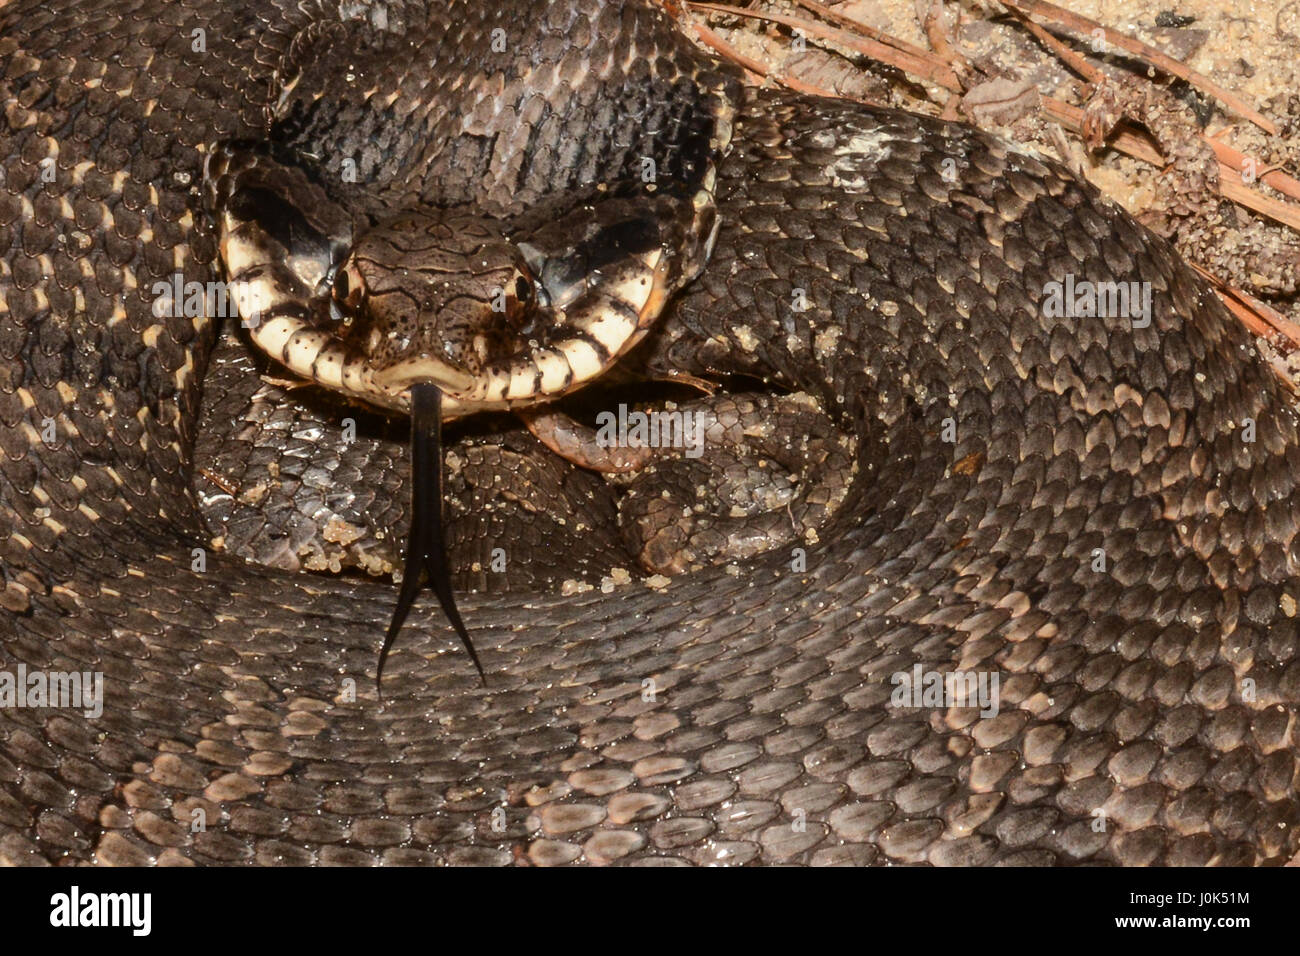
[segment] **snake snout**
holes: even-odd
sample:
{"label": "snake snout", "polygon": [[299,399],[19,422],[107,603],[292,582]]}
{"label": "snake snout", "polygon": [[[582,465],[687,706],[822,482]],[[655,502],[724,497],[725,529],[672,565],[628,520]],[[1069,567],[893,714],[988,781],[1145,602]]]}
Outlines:
{"label": "snake snout", "polygon": [[448,213],[406,214],[367,233],[358,241],[341,270],[333,292],[336,303],[353,317],[346,332],[372,370],[372,380],[378,388],[402,390],[417,384],[433,384],[452,397],[468,398],[485,375],[523,350],[548,301],[518,246],[503,237],[492,222]]}

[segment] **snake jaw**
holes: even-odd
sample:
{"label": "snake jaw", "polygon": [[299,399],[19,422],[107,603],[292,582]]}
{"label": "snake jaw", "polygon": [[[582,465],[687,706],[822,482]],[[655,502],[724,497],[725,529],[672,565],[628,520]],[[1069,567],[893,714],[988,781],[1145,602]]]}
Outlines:
{"label": "snake jaw", "polygon": [[402,390],[421,384],[431,384],[446,392],[461,394],[467,393],[474,387],[476,380],[474,376],[432,355],[423,354],[398,361],[374,373],[373,380],[380,388]]}
{"label": "snake jaw", "polygon": [[441,430],[443,396],[438,386],[420,382],[410,387],[411,426],[412,510],[403,570],[403,577],[397,603],[380,651],[376,675],[377,691],[382,699],[382,676],[387,656],[421,588],[422,576],[427,576],[427,583],[437,596],[443,611],[465,647],[484,685],[487,681],[484,670],[455,603],[442,528],[442,451]]}

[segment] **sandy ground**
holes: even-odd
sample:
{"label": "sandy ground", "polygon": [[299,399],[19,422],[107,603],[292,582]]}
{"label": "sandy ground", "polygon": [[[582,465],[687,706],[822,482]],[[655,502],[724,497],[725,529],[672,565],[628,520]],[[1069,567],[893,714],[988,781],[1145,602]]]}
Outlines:
{"label": "sandy ground", "polygon": [[[1300,324],[1300,234],[1219,197],[1217,185],[1218,165],[1199,137],[1202,132],[1257,158],[1260,171],[1277,164],[1293,175],[1300,173],[1300,0],[1159,0],[1154,6],[1133,0],[1058,0],[1058,4],[1152,45],[1236,94],[1276,124],[1280,133],[1272,137],[1217,102],[1194,94],[1182,82],[1171,84],[1158,75],[1146,84],[1155,105],[1146,125],[1158,130],[1165,168],[1126,157],[1113,149],[1087,150],[1077,136],[1063,133],[1031,105],[1023,117],[1012,111],[980,111],[965,103],[951,104],[958,116],[1049,156],[1064,160],[1148,225],[1171,238],[1185,258],[1265,302]],[[741,50],[780,73],[839,92],[938,116],[951,94],[937,86],[913,81],[858,54],[843,55],[825,42],[809,37],[802,52],[792,49],[790,28],[755,22],[712,18],[707,22]],[[939,0],[956,22],[949,30],[958,51],[979,68],[973,85],[994,76],[1081,107],[1087,102],[1082,83],[993,0]],[[828,6],[925,49],[930,48],[917,13],[937,0],[832,0]],[[1148,76],[1145,67],[1123,57],[1093,55],[1087,43],[1071,42],[1071,46],[1113,77]],[[812,16],[786,0],[754,0],[753,9],[808,18]],[[1253,186],[1267,196],[1286,198],[1258,181]],[[1300,372],[1300,355],[1291,355],[1292,372]]]}

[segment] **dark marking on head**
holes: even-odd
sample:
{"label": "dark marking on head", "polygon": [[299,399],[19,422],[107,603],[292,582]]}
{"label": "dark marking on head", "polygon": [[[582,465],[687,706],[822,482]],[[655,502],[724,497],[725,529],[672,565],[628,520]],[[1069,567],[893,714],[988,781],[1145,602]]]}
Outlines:
{"label": "dark marking on head", "polygon": [[278,244],[291,254],[331,257],[337,243],[310,224],[297,206],[274,190],[263,187],[247,187],[236,190],[230,201],[229,212],[237,218],[257,223],[266,236]]}

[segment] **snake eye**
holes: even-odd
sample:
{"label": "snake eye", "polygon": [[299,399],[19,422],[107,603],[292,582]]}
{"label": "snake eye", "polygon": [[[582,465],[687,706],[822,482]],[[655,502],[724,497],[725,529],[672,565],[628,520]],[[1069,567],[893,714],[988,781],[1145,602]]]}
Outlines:
{"label": "snake eye", "polygon": [[517,276],[514,285],[514,293],[516,300],[530,310],[535,309],[545,309],[549,307],[549,298],[546,288],[535,278],[531,272],[526,269],[521,274]]}
{"label": "snake eye", "polygon": [[533,293],[533,284],[522,275],[516,278],[514,291],[515,297],[519,302],[526,304],[531,301]]}
{"label": "snake eye", "polygon": [[364,292],[363,282],[354,263],[348,262],[338,269],[334,279],[331,291],[332,298],[345,315],[344,322],[351,322],[352,314],[359,306]]}
{"label": "snake eye", "polygon": [[535,312],[539,297],[539,287],[525,271],[515,276],[507,297],[506,320],[516,335],[531,329],[536,317]]}

